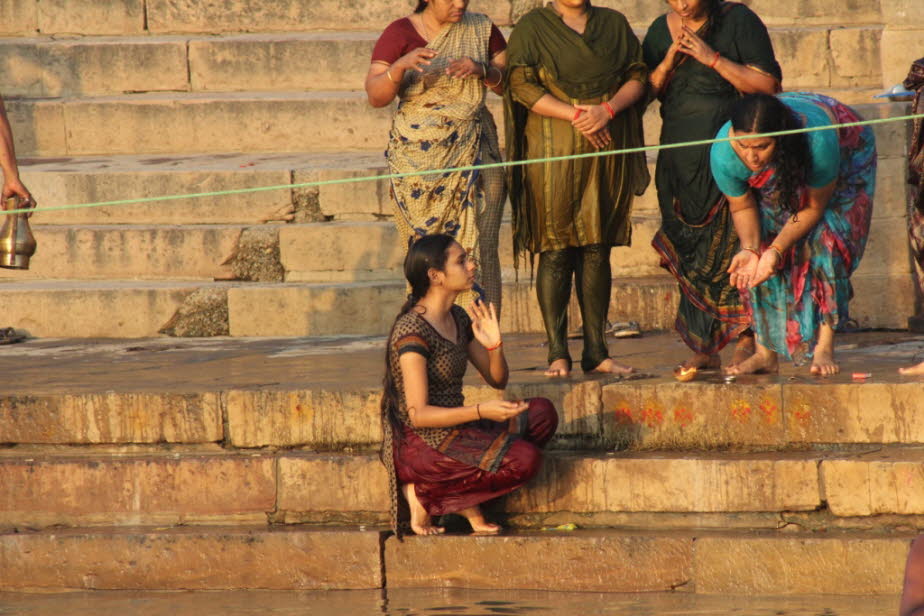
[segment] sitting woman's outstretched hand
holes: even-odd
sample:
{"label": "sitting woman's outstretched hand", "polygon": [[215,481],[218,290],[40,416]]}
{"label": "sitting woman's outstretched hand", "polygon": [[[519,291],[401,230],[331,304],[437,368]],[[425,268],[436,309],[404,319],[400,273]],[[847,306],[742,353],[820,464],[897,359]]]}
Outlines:
{"label": "sitting woman's outstretched hand", "polygon": [[497,422],[504,422],[526,410],[529,405],[527,401],[516,401],[493,400],[479,403],[479,412],[482,418],[491,420]]}
{"label": "sitting woman's outstretched hand", "polygon": [[472,329],[475,337],[487,350],[498,346],[501,341],[501,336],[499,323],[495,308],[493,303],[486,303],[480,300],[475,300],[470,306],[469,311],[472,321]]}

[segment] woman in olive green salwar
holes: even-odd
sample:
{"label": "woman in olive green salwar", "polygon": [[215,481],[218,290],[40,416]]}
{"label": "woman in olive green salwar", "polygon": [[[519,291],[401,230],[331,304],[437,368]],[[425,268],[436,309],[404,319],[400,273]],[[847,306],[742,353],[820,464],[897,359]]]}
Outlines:
{"label": "woman in olive green salwar", "polygon": [[[511,33],[508,49],[508,88],[505,98],[507,157],[512,160],[534,159],[642,146],[641,105],[647,76],[640,45],[623,14],[609,9],[593,7],[585,0],[555,0],[543,8],[536,9],[522,17]],[[626,374],[633,370],[610,359],[604,334],[611,291],[610,248],[631,243],[630,209],[634,195],[641,195],[650,180],[643,153],[523,165],[511,167],[510,194],[513,210],[515,252],[538,253],[537,293],[549,342],[549,376],[568,376],[572,365],[567,345],[567,312],[573,276],[582,317],[584,347],[581,364],[585,371]]]}
{"label": "woman in olive green salwar", "polygon": [[[662,130],[660,144],[711,139],[726,121],[732,104],[743,94],[759,92],[773,94],[780,90],[781,73],[765,25],[749,8],[739,3],[714,0],[667,0],[672,11],[654,20],[643,42],[644,59],[651,71],[651,88],[661,102]],[[677,369],[720,367],[719,352],[734,336],[740,336],[733,364],[744,359],[755,350],[747,314],[736,289],[729,282],[728,269],[736,251],[757,248],[738,245],[727,202],[715,184],[710,168],[710,145],[660,150],[655,175],[662,225],[651,244],[660,253],[662,266],[669,270],[679,281],[681,296],[675,327],[694,355]]]}

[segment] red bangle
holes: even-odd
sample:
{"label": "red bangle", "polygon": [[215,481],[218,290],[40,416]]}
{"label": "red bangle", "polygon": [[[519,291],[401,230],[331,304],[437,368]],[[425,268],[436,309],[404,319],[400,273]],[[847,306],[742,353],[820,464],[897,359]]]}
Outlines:
{"label": "red bangle", "polygon": [[613,108],[608,101],[603,101],[602,105],[607,111],[611,119],[614,119],[616,114],[615,110]]}
{"label": "red bangle", "polygon": [[499,349],[502,345],[502,341],[500,341],[494,346],[490,347],[486,347],[486,351],[490,352]]}
{"label": "red bangle", "polygon": [[713,60],[709,66],[710,69],[714,69],[720,57],[720,52],[716,51],[715,55]]}
{"label": "red bangle", "polygon": [[584,110],[580,109],[575,109],[575,111],[574,115],[572,119],[572,122],[576,121],[580,115]]}

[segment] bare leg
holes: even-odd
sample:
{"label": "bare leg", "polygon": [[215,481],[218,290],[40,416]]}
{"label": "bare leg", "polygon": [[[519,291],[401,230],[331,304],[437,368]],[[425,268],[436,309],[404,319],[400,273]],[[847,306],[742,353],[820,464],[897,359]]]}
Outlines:
{"label": "bare leg", "polygon": [[416,535],[430,535],[441,534],[446,530],[442,527],[432,525],[431,518],[417,498],[415,493],[414,484],[405,484],[400,486],[409,506],[411,518],[411,528]]}
{"label": "bare leg", "polygon": [[568,377],[570,374],[570,361],[566,359],[562,358],[553,361],[545,372],[545,376],[552,377]]}
{"label": "bare leg", "polygon": [[474,506],[457,512],[466,518],[472,527],[473,532],[479,533],[494,534],[498,533],[501,529],[500,525],[487,522],[478,506]]}
{"label": "bare leg", "polygon": [[739,364],[752,356],[755,352],[755,336],[752,330],[748,329],[738,337],[731,363],[733,365]]}
{"label": "bare leg", "polygon": [[724,372],[729,375],[738,375],[762,373],[776,373],[779,371],[777,354],[759,343],[755,343],[755,353],[740,363],[729,365]]}
{"label": "bare leg", "polygon": [[626,376],[635,373],[635,368],[615,361],[611,358],[604,359],[599,365],[590,372],[596,373],[613,374]]}
{"label": "bare leg", "polygon": [[822,324],[820,327],[818,343],[815,348],[814,356],[810,370],[811,374],[827,377],[839,373],[839,367],[834,358],[834,329],[826,324]]}
{"label": "bare leg", "polygon": [[899,373],[903,375],[908,375],[913,376],[920,375],[924,375],[924,361],[915,365],[907,367],[903,367],[899,369]]}

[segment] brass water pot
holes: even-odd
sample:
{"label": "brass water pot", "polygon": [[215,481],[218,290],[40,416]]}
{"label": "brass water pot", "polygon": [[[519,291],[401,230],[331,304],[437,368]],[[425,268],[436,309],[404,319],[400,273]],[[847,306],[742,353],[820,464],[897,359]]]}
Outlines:
{"label": "brass water pot", "polygon": [[[0,267],[12,269],[28,269],[31,256],[36,252],[36,241],[31,231],[26,212],[16,214],[7,214],[0,232]],[[13,196],[6,201],[5,210],[19,209],[22,202],[18,196]]]}

